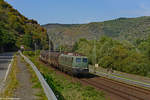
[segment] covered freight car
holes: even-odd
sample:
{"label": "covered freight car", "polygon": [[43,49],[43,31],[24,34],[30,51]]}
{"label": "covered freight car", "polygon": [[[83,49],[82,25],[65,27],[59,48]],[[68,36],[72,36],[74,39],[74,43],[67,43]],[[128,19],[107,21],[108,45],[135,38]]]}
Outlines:
{"label": "covered freight car", "polygon": [[47,63],[56,67],[60,66],[59,65],[58,59],[60,54],[62,54],[60,52],[52,51],[41,51],[40,56],[40,60],[41,60],[46,63]]}
{"label": "covered freight car", "polygon": [[58,61],[59,55],[62,53],[58,52],[54,51],[56,52],[53,51],[49,52],[48,56],[49,54],[49,58],[47,59],[49,64],[55,66],[55,67],[59,67],[59,62]]}
{"label": "covered freight car", "polygon": [[48,51],[41,51],[40,54],[40,60],[46,63],[49,63],[47,62],[48,60],[47,61],[48,57]]}

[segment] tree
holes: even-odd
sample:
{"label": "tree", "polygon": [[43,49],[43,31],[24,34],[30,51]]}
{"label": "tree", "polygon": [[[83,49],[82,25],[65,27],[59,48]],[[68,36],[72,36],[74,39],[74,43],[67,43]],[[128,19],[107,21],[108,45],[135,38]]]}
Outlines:
{"label": "tree", "polygon": [[32,36],[32,34],[25,34],[22,40],[24,45],[28,47],[33,48],[34,46]]}

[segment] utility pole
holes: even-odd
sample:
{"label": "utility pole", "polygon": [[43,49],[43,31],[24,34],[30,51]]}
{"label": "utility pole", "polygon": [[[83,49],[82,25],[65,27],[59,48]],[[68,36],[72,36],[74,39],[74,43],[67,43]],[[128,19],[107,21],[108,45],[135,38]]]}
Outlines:
{"label": "utility pole", "polygon": [[71,37],[71,50],[72,48],[71,53],[73,49],[73,37]]}
{"label": "utility pole", "polygon": [[63,39],[62,51],[65,52],[65,41]]}
{"label": "utility pole", "polygon": [[49,61],[50,59],[50,35],[49,37]]}
{"label": "utility pole", "polygon": [[93,59],[94,61],[93,60],[94,65],[94,73],[96,73],[96,68],[95,70],[96,66],[96,62],[97,64],[96,57],[96,37],[94,40],[94,49],[93,47],[94,50],[93,51],[94,55],[93,53],[94,57]]}

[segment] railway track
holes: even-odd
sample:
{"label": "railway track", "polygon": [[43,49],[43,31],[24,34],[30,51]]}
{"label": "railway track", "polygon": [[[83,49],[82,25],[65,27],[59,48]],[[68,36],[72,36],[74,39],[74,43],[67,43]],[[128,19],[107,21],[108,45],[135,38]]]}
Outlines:
{"label": "railway track", "polygon": [[95,87],[95,88],[106,91],[107,92],[111,93],[120,97],[121,98],[123,98],[123,100],[149,100],[150,98],[150,91],[146,90],[141,90],[140,88],[128,86],[120,83],[118,83],[108,79],[109,80],[99,77],[95,77],[97,78],[85,79],[80,79],[80,81],[88,84]]}
{"label": "railway track", "polygon": [[[111,100],[150,100],[150,90],[148,90],[143,88],[130,85],[128,85],[128,84],[116,81],[102,77],[94,75],[92,77],[80,78],[73,77],[71,78],[75,81],[81,82],[83,84],[92,86],[99,90],[103,90],[104,92],[110,96]],[[49,68],[53,68],[57,73],[62,74],[68,77],[71,77],[68,74],[61,72],[54,68],[55,67],[51,67]]]}
{"label": "railway track", "polygon": [[101,77],[102,80],[107,81],[107,80],[112,81],[110,82],[116,84],[114,85],[119,85],[124,87],[124,86],[128,88],[129,89],[133,89],[139,92],[146,93],[144,94],[149,94],[150,92],[150,90],[145,89],[140,87],[130,85],[126,83],[118,82],[110,79],[102,78]]}

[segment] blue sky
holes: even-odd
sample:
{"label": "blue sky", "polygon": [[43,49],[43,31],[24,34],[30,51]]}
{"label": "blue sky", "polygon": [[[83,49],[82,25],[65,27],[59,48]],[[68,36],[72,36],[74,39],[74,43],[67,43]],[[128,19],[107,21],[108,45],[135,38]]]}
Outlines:
{"label": "blue sky", "polygon": [[55,23],[59,23],[70,24],[75,23],[73,24],[81,23],[85,23],[101,21],[109,20],[121,17],[133,17],[146,16],[150,16],[150,0],[4,0],[7,1],[9,3],[22,14],[28,18],[37,20],[40,24]]}

